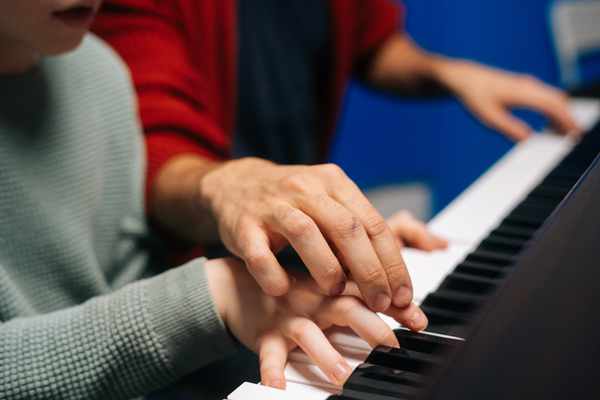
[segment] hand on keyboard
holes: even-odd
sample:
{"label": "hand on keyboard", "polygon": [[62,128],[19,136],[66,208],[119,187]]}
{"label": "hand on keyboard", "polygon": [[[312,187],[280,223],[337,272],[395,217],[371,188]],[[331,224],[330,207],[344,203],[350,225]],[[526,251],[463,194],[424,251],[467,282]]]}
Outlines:
{"label": "hand on keyboard", "polygon": [[324,293],[336,296],[343,291],[349,273],[356,280],[366,304],[374,311],[383,311],[391,305],[406,306],[412,301],[412,284],[394,237],[384,219],[340,168],[332,164],[309,166],[298,165],[283,166],[255,158],[245,158],[225,163],[208,173],[203,179],[203,193],[219,222],[219,231],[224,244],[231,252],[245,261],[248,268],[265,292],[274,295],[283,295],[293,286],[291,280],[274,255],[289,243],[293,246]]}
{"label": "hand on keyboard", "polygon": [[513,140],[525,139],[532,130],[525,122],[513,116],[510,112],[510,108],[524,108],[538,112],[547,117],[559,132],[565,134],[580,133],[580,129],[568,111],[568,97],[566,93],[552,86],[545,84],[534,76],[509,72],[466,61],[455,61],[446,63],[441,81],[447,86],[480,121],[493,129],[497,130]]}
{"label": "hand on keyboard", "polygon": [[[398,341],[389,326],[360,299],[356,296],[344,295],[334,297],[326,296],[310,276],[289,271],[297,279],[293,289],[283,296],[275,297],[265,294],[241,261],[234,259],[219,259],[206,262],[206,271],[210,287],[218,310],[231,332],[249,348],[260,355],[261,382],[267,386],[284,389],[285,385],[284,369],[289,351],[299,345],[334,384],[341,386],[352,372],[348,364],[329,342],[322,331],[332,325],[349,326],[371,346],[384,345],[398,347]],[[418,307],[411,303],[408,307],[394,308],[397,318],[408,323],[413,320],[418,322],[412,329],[419,330],[425,328],[427,320]],[[349,287],[356,287],[350,282]]]}
{"label": "hand on keyboard", "polygon": [[429,251],[447,248],[448,242],[430,233],[425,223],[416,219],[409,211],[402,210],[388,218],[387,222],[395,238],[399,248],[409,247],[422,250]]}

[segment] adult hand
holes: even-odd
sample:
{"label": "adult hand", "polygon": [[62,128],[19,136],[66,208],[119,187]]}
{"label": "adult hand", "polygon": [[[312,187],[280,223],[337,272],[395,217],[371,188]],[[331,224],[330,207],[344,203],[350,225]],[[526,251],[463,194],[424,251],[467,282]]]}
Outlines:
{"label": "adult hand", "polygon": [[[265,386],[285,389],[285,378],[283,372],[289,351],[299,345],[334,384],[342,385],[351,373],[351,368],[329,342],[322,331],[333,325],[348,326],[373,347],[379,345],[398,346],[398,341],[390,328],[356,296],[346,295],[332,297],[324,295],[311,276],[295,272],[296,284],[286,295],[275,297],[265,294],[243,264],[237,259],[219,259],[206,262],[206,272],[217,309],[231,332],[243,343],[260,356],[261,381]],[[427,319],[418,307],[412,304],[403,308],[390,307],[387,313],[406,324],[411,330],[423,330],[427,324]],[[358,292],[354,284],[350,284],[351,290]]]}
{"label": "adult hand", "polygon": [[441,82],[451,90],[474,115],[490,128],[497,130],[513,140],[525,139],[532,130],[525,122],[517,118],[509,111],[513,108],[520,108],[529,109],[540,113],[548,118],[559,132],[565,134],[579,133],[580,129],[572,118],[568,111],[568,97],[566,93],[541,81],[534,76],[509,72],[485,66],[474,62],[464,61],[453,61],[443,60],[438,69],[438,75]]}
{"label": "adult hand", "polygon": [[409,247],[429,251],[446,248],[448,243],[444,240],[432,234],[428,231],[427,227],[423,222],[418,220],[408,211],[403,210],[396,213],[386,220],[395,238],[399,248]]}
{"label": "adult hand", "polygon": [[201,191],[205,207],[212,209],[219,224],[219,230],[223,243],[231,252],[245,261],[250,272],[266,293],[277,296],[288,292],[294,284],[293,279],[278,263],[274,255],[289,243],[293,246],[324,293],[336,296],[343,291],[349,274],[354,278],[368,306],[374,311],[384,311],[392,304],[399,307],[408,306],[412,299],[412,284],[394,237],[387,223],[340,168],[334,165],[300,166],[279,166],[261,159],[245,158],[224,163],[205,175],[201,181]]}

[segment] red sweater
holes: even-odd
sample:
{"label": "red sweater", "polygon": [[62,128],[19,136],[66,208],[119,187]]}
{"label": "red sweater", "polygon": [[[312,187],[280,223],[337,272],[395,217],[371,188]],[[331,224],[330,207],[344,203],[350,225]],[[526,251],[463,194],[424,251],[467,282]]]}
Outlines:
{"label": "red sweater", "polygon": [[[137,91],[141,118],[146,137],[148,162],[146,189],[147,207],[151,210],[149,201],[154,179],[161,166],[172,157],[184,153],[195,153],[214,159],[226,159],[230,153],[232,135],[235,129],[237,66],[237,12],[235,0],[105,0],[92,29],[112,45],[129,65]],[[330,25],[332,32],[332,55],[328,73],[325,104],[327,117],[323,127],[322,159],[326,156],[346,83],[353,76],[360,77],[377,49],[398,27],[400,13],[398,5],[389,0],[327,0],[329,4]]]}

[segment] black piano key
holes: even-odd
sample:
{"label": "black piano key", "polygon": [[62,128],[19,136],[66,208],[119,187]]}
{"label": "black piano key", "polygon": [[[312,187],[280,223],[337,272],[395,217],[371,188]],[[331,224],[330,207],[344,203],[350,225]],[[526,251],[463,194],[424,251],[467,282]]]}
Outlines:
{"label": "black piano key", "polygon": [[469,261],[482,262],[491,265],[504,266],[508,264],[512,259],[514,255],[480,249],[476,249],[476,250],[465,257],[465,261]]}
{"label": "black piano key", "polygon": [[520,203],[507,217],[506,220],[512,220],[527,224],[539,226],[543,223],[550,214],[554,211],[555,207],[544,207],[537,205],[532,205],[524,203]]}
{"label": "black piano key", "polygon": [[427,382],[426,378],[417,374],[397,369],[367,363],[363,363],[358,366],[347,380],[343,387],[343,395],[355,398],[359,400],[381,400],[404,399],[416,399],[421,397],[424,393],[423,387],[426,387]]}
{"label": "black piano key", "polygon": [[519,225],[511,224],[510,222],[504,221],[500,226],[491,232],[508,236],[528,239],[532,237],[536,230],[535,228],[528,227],[524,227]]}
{"label": "black piano key", "polygon": [[430,369],[439,364],[441,360],[439,356],[419,352],[402,348],[398,348],[386,346],[377,346],[370,354],[364,362],[367,363],[396,369],[409,372],[415,372]]}
{"label": "black piano key", "polygon": [[481,242],[478,249],[484,250],[488,250],[510,254],[514,255],[521,249],[528,239],[516,238],[509,237],[505,236],[495,233],[491,233],[488,237]]}
{"label": "black piano key", "polygon": [[448,291],[439,289],[431,293],[425,298],[421,304],[437,308],[444,308],[455,311],[462,312],[469,312],[478,306],[481,296],[477,295],[452,291]]}
{"label": "black piano key", "polygon": [[485,301],[486,295],[471,295],[460,292],[444,290],[439,289],[428,295],[423,301],[420,306],[426,315],[429,321],[427,329],[428,332],[440,333],[455,336],[460,336],[462,329],[470,324],[476,311]]}
{"label": "black piano key", "polygon": [[453,291],[464,292],[476,294],[487,294],[495,281],[495,279],[469,275],[456,272],[453,272],[447,276],[438,289]]}
{"label": "black piano key", "polygon": [[505,273],[506,268],[493,265],[486,265],[482,263],[467,262],[463,262],[456,267],[454,271],[465,274],[485,277],[490,278],[497,278],[501,276]]}
{"label": "black piano key", "polygon": [[426,354],[438,354],[447,352],[461,343],[461,341],[459,340],[441,337],[424,333],[415,332],[404,329],[395,329],[394,333],[399,343],[400,348]]}
{"label": "black piano key", "polygon": [[427,328],[429,332],[448,334],[456,327],[462,327],[468,325],[472,320],[469,313],[461,312],[457,312],[443,308],[436,308],[422,305],[421,308],[428,318],[429,323]]}
{"label": "black piano key", "polygon": [[578,180],[570,177],[563,177],[557,170],[557,172],[549,175],[541,182],[540,186],[544,186],[553,187],[557,189],[562,190],[566,193],[571,190],[574,185]]}
{"label": "black piano key", "polygon": [[539,185],[532,191],[530,193],[528,197],[541,198],[547,199],[558,203],[566,196],[565,190],[547,185]]}

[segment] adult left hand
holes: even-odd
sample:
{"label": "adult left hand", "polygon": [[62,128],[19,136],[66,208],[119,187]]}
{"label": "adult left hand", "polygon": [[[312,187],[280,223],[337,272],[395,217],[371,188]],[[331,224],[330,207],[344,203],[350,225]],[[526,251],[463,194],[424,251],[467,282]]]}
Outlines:
{"label": "adult left hand", "polygon": [[522,108],[538,112],[548,118],[559,133],[566,134],[580,133],[580,129],[568,112],[568,95],[563,91],[547,84],[532,75],[516,73],[505,71],[469,61],[456,60],[446,62],[440,77],[441,82],[452,91],[472,114],[489,127],[502,133],[511,139],[516,141],[526,138],[532,130],[528,124],[513,115],[510,110],[514,108]]}

